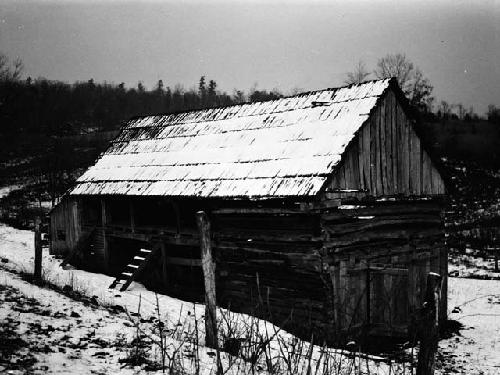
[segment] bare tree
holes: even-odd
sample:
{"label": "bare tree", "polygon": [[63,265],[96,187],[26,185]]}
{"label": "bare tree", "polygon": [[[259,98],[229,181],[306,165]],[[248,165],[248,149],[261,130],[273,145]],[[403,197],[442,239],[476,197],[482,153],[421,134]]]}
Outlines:
{"label": "bare tree", "polygon": [[500,123],[500,108],[499,108],[492,104],[491,103],[488,107],[487,117],[488,121],[495,123]]}
{"label": "bare tree", "polygon": [[381,79],[385,78],[396,77],[400,86],[404,88],[409,80],[411,80],[414,69],[413,63],[408,60],[404,54],[398,53],[396,54],[389,54],[384,57],[379,59],[377,63],[377,66],[374,72],[377,78]]}
{"label": "bare tree", "polygon": [[241,90],[238,90],[234,89],[233,97],[233,101],[237,104],[243,103],[246,101],[246,97],[245,93]]}
{"label": "bare tree", "polygon": [[438,111],[443,118],[448,118],[451,116],[452,110],[452,106],[447,102],[443,100],[442,99],[438,107]]}
{"label": "bare tree", "polygon": [[408,60],[404,54],[399,53],[395,54],[389,54],[378,60],[376,69],[373,71],[377,78],[381,79],[385,78],[396,77],[401,88],[407,96],[411,104],[421,110],[429,112],[432,108],[432,103],[434,99],[432,96],[433,87],[427,78],[425,78],[421,70]]}
{"label": "bare tree", "polygon": [[458,103],[453,106],[456,107],[458,112],[457,114],[459,119],[462,120],[464,119],[466,112],[465,106],[461,103]]}
{"label": "bare tree", "polygon": [[362,83],[366,81],[370,74],[362,60],[359,60],[354,70],[355,71],[349,72],[347,74],[347,78],[344,82],[348,85],[353,84],[358,84]]}
{"label": "bare tree", "polygon": [[9,60],[7,56],[0,52],[0,81],[15,81],[19,79],[24,69],[24,64],[20,58],[16,58],[12,64],[12,67],[9,63]]}
{"label": "bare tree", "polygon": [[3,80],[8,76],[10,68],[9,67],[8,60],[7,56],[1,53],[0,54],[0,79]]}
{"label": "bare tree", "polygon": [[20,79],[21,75],[24,70],[24,65],[21,59],[19,57],[14,60],[13,65],[12,77],[15,81],[16,80]]}

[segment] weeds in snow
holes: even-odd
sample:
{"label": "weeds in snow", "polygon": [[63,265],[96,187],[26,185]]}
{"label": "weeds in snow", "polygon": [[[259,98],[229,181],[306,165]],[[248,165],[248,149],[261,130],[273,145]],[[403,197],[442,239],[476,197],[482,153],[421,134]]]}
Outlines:
{"label": "weeds in snow", "polygon": [[220,375],[259,374],[282,375],[360,375],[383,374],[400,375],[413,374],[414,368],[411,362],[405,360],[395,361],[362,353],[356,343],[351,342],[347,350],[329,348],[325,344],[317,345],[312,335],[309,342],[302,340],[283,331],[277,326],[252,316],[237,314],[225,309],[218,309],[218,324],[220,355],[221,361],[217,361],[217,353],[200,345],[203,334],[200,330],[204,325],[201,317],[197,317],[195,304],[192,311],[184,315],[182,311],[175,318],[161,313],[158,296],[156,296],[155,315],[147,319],[141,316],[140,305],[140,297],[137,313],[126,312],[135,329],[135,336],[130,342],[127,357],[121,361],[126,365],[142,365],[144,369],[157,370],[170,374],[216,374]]}

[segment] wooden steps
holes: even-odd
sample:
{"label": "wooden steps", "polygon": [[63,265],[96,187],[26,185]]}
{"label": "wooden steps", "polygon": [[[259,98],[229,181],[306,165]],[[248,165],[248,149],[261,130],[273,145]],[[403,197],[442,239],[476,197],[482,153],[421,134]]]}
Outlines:
{"label": "wooden steps", "polygon": [[108,288],[113,289],[120,285],[121,285],[120,291],[125,291],[130,285],[140,274],[144,270],[146,266],[153,257],[160,247],[161,246],[156,245],[151,249],[140,249],[137,254],[131,260],[129,264],[127,264],[121,273],[113,282]]}

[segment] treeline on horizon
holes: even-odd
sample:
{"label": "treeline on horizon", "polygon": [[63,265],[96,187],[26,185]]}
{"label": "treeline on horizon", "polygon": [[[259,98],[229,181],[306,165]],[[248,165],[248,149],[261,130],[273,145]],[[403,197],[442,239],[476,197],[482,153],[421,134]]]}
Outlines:
{"label": "treeline on horizon", "polygon": [[92,79],[85,82],[68,83],[43,79],[0,79],[0,133],[6,134],[27,133],[39,133],[49,135],[68,135],[91,131],[102,131],[116,129],[126,120],[134,116],[176,112],[204,108],[275,99],[284,95],[275,89],[270,91],[253,88],[246,93],[238,89],[231,95],[217,89],[217,83],[213,80],[207,81],[202,75],[196,88],[185,89],[177,83],[173,88],[165,85],[160,79],[152,90],[147,90],[141,82],[135,87],[126,88],[125,84],[97,83]]}
{"label": "treeline on horizon", "polygon": [[[284,94],[276,89],[270,90],[252,88],[247,92],[237,89],[231,94],[218,90],[216,81],[202,76],[194,87],[185,90],[179,83],[169,87],[160,79],[150,91],[140,81],[136,87],[125,87],[124,83],[97,83],[92,79],[81,82],[69,83],[41,78],[22,78],[23,68],[22,60],[17,59],[11,64],[6,56],[0,52],[0,134],[43,134],[49,136],[71,135],[97,131],[113,130],[119,128],[122,123],[131,117],[144,115],[168,113],[220,106],[225,106],[247,102],[264,101],[283,97]],[[402,54],[389,54],[379,60],[373,73],[368,71],[360,60],[353,72],[348,72],[345,84],[356,84],[366,81],[374,73],[376,79],[396,76],[416,115],[423,121],[456,120],[475,121],[481,119],[472,108],[462,104],[450,104],[445,101],[436,102],[432,96],[433,86],[418,68]],[[500,123],[500,108],[490,104],[486,118],[489,122]]]}

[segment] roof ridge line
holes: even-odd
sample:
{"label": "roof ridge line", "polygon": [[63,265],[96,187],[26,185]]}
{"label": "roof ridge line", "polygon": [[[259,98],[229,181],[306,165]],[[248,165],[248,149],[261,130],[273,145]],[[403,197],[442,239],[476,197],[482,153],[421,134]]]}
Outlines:
{"label": "roof ridge line", "polygon": [[[327,91],[335,91],[346,88],[352,88],[355,86],[361,86],[375,82],[388,81],[392,81],[396,78],[392,77],[393,78],[375,79],[363,82],[358,84],[354,83],[349,85],[306,91],[297,94],[284,96],[276,99],[256,101],[252,102],[248,101],[241,103],[204,108],[199,108],[163,113],[132,116],[126,123],[136,120],[138,120],[150,117],[162,117],[172,115],[178,115],[196,112],[209,111],[219,109],[223,109],[240,106],[250,105],[260,103],[271,103],[276,101],[314,94]],[[293,108],[289,110],[280,111],[275,113],[282,113],[294,110]],[[356,99],[348,99],[335,103],[341,103]],[[209,121],[216,121],[214,120],[206,120]],[[247,116],[253,116],[252,114]],[[139,125],[137,128],[141,128]]]}

